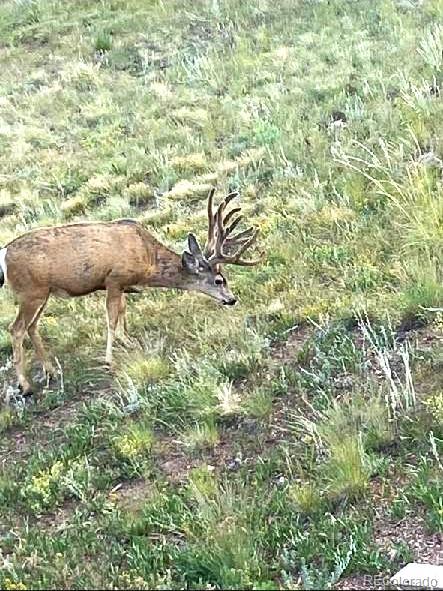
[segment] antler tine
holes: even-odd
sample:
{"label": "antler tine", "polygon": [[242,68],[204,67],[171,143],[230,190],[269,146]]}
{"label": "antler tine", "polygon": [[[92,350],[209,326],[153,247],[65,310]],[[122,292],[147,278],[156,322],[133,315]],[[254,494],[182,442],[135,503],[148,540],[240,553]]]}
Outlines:
{"label": "antler tine", "polygon": [[[227,229],[226,227],[226,237],[228,237],[234,230],[243,218],[242,214],[241,216],[240,214],[230,225]],[[231,239],[233,238],[232,236]]]}
{"label": "antler tine", "polygon": [[[237,207],[235,208],[234,208],[226,214],[225,218],[224,219],[224,225],[226,226],[231,218],[237,213],[241,211],[241,207]],[[240,215],[239,217],[241,217]]]}
{"label": "antler tine", "polygon": [[229,193],[224,200],[226,206],[227,205],[228,205],[230,201],[236,197],[238,197],[239,193],[238,191],[233,191]]}
{"label": "antler tine", "polygon": [[239,194],[236,190],[227,195],[225,199],[220,203],[216,213],[218,233],[217,239],[223,242],[228,234],[228,232],[233,230],[226,229],[226,225],[233,216],[241,211],[241,207],[234,208],[226,214],[223,219],[223,214],[225,210],[227,205]]}
{"label": "antler tine", "polygon": [[241,255],[245,252],[246,249],[253,245],[256,241],[258,236],[259,231],[258,227],[257,229],[255,229],[251,237],[247,240],[245,242],[234,256],[235,257],[239,259]]}
{"label": "antler tine", "polygon": [[209,191],[208,198],[207,208],[208,220],[208,233],[207,242],[205,248],[205,253],[210,253],[210,251],[214,241],[215,217],[213,211],[213,200],[215,192],[215,188],[213,188]]}
{"label": "antler tine", "polygon": [[214,252],[214,256],[219,258],[223,257],[223,251],[222,253],[223,244],[225,237],[223,221],[223,212],[226,205],[226,199],[220,203],[215,215],[216,221],[216,235]]}
{"label": "antler tine", "polygon": [[239,250],[234,256],[234,261],[232,261],[234,264],[242,266],[253,266],[258,264],[261,260],[261,258],[250,260],[243,260],[239,257],[251,246],[256,242],[259,232],[258,228],[253,231],[252,236],[247,240],[244,243]]}
{"label": "antler tine", "polygon": [[213,211],[213,200],[215,192],[215,188],[211,188],[208,195],[208,201],[207,205],[208,219],[210,223],[210,225],[213,225],[213,220],[214,216]]}
{"label": "antler tine", "polygon": [[232,236],[227,238],[225,242],[227,244],[232,244],[236,243],[240,240],[242,240],[249,237],[254,231],[254,227],[251,226],[251,227]]}

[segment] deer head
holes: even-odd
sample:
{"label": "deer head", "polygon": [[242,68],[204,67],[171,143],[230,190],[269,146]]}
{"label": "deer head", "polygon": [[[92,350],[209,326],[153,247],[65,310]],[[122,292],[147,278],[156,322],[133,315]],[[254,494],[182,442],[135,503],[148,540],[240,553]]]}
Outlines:
{"label": "deer head", "polygon": [[222,271],[222,264],[229,264],[245,266],[255,266],[261,259],[247,260],[242,259],[242,254],[256,242],[258,230],[252,227],[234,234],[234,232],[242,218],[240,207],[235,207],[226,213],[226,209],[229,204],[239,193],[231,192],[219,205],[214,211],[214,197],[215,189],[211,189],[208,198],[208,238],[203,252],[194,234],[190,233],[188,237],[188,250],[182,254],[182,265],[187,277],[188,288],[200,291],[212,297],[224,305],[232,305],[236,304],[236,299],[229,289],[226,279]]}

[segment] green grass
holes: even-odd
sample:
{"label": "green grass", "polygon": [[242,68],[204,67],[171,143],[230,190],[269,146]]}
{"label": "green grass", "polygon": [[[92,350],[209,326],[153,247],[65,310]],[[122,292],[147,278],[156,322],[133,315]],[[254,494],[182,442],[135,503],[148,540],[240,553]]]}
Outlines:
{"label": "green grass", "polygon": [[238,188],[247,220],[260,227],[265,261],[254,269],[233,268],[226,271],[241,305],[227,312],[199,294],[154,290],[127,298],[131,341],[118,339],[113,378],[104,371],[105,322],[102,296],[50,302],[41,324],[43,334],[57,360],[59,375],[55,385],[41,388],[33,404],[9,401],[13,376],[8,328],[16,309],[7,288],[0,291],[0,384],[5,400],[0,409],[0,583],[1,589],[48,588],[329,588],[347,576],[391,573],[416,554],[406,538],[379,540],[376,524],[381,511],[389,522],[419,520],[429,536],[442,529],[442,314],[443,195],[442,4],[438,0],[282,1],[201,0],[194,2],[7,0],[0,7],[0,245],[32,227],[85,219],[136,217],[167,245],[181,252],[189,230],[203,239],[206,228],[205,198],[214,184],[219,195]]}

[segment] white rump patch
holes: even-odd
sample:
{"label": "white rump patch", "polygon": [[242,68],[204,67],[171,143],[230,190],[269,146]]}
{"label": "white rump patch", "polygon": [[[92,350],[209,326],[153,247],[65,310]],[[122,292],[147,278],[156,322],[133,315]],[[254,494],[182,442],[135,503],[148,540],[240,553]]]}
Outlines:
{"label": "white rump patch", "polygon": [[7,271],[6,258],[7,248],[4,248],[0,249],[0,267],[2,270],[4,276],[5,284],[7,281]]}

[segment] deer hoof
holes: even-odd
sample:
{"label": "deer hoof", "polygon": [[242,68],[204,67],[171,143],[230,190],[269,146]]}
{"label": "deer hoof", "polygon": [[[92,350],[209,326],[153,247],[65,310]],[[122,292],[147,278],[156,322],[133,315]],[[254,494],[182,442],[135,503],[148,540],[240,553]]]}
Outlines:
{"label": "deer hoof", "polygon": [[49,367],[44,368],[43,373],[44,377],[48,384],[53,383],[55,382],[57,373],[56,370],[51,366],[47,366]]}
{"label": "deer hoof", "polygon": [[18,387],[20,394],[23,398],[27,398],[33,396],[34,393],[30,384],[25,384],[27,385],[23,386],[20,384]]}

